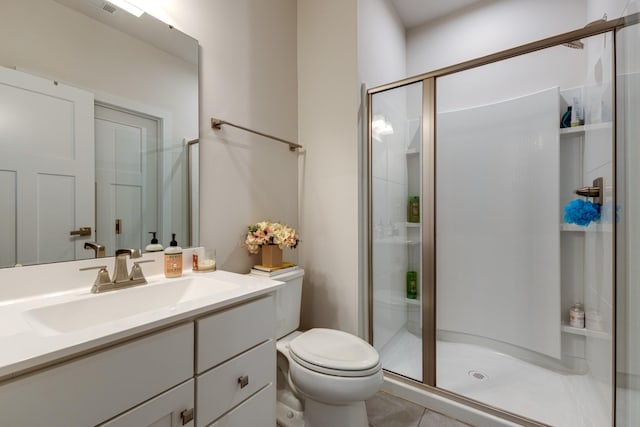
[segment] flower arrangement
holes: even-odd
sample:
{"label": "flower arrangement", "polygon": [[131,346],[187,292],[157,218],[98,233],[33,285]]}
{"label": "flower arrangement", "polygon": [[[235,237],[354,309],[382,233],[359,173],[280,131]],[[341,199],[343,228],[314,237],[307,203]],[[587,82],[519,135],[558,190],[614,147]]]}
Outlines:
{"label": "flower arrangement", "polygon": [[262,221],[248,226],[248,231],[245,240],[244,245],[248,250],[250,254],[257,254],[261,246],[273,244],[278,246],[282,249],[286,247],[291,248],[296,248],[299,241],[299,237],[295,229],[283,224],[266,221]]}

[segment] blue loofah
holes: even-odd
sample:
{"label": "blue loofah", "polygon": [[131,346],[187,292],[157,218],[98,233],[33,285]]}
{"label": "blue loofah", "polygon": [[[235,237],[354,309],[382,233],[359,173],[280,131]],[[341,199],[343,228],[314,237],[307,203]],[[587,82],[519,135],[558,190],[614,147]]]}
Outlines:
{"label": "blue loofah", "polygon": [[594,222],[599,220],[601,215],[601,205],[579,199],[571,201],[568,205],[564,207],[565,214],[563,219],[567,223],[574,223],[581,226],[588,226],[592,221]]}

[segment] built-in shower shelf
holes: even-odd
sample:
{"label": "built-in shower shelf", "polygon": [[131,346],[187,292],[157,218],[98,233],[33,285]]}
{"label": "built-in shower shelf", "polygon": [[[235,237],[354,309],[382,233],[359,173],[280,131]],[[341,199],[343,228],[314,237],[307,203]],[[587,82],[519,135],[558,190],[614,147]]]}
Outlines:
{"label": "built-in shower shelf", "polygon": [[606,332],[593,330],[585,328],[579,328],[573,327],[563,323],[561,327],[562,332],[570,333],[571,334],[602,339],[609,340],[611,339],[611,335]]}
{"label": "built-in shower shelf", "polygon": [[418,299],[405,298],[405,300],[408,305],[412,305],[419,306],[421,305],[421,301],[418,297]]}
{"label": "built-in shower shelf", "polygon": [[602,123],[591,124],[566,128],[560,128],[560,135],[569,135],[567,134],[581,135],[588,131],[592,131],[604,129],[612,129],[612,122],[604,122]]}
{"label": "built-in shower shelf", "polygon": [[418,240],[411,240],[392,238],[386,238],[384,239],[375,239],[374,242],[375,243],[391,244],[396,245],[420,245],[420,241]]}
{"label": "built-in shower shelf", "polygon": [[405,153],[406,153],[407,156],[412,155],[416,155],[420,154],[420,151],[417,149],[407,149]]}
{"label": "built-in shower shelf", "polygon": [[421,224],[419,223],[413,223],[407,222],[406,225],[407,228],[419,228]]}
{"label": "built-in shower shelf", "polygon": [[581,226],[575,224],[561,223],[561,231],[574,232],[612,232],[612,224],[591,224],[587,227]]}

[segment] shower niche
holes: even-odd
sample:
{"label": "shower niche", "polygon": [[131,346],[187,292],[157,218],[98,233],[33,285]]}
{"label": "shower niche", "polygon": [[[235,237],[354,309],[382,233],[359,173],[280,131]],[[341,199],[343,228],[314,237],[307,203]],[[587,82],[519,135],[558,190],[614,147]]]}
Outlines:
{"label": "shower niche", "polygon": [[[370,131],[370,243],[371,341],[378,350],[387,372],[471,399],[489,408],[509,412],[530,425],[612,425],[613,320],[615,219],[613,94],[611,33],[581,38],[582,50],[557,45],[506,59],[401,83],[369,91]],[[569,309],[578,302],[584,306],[586,328],[569,325]],[[408,271],[416,271],[421,285],[416,299],[407,298],[406,281]],[[565,207],[578,200],[600,212],[585,223],[582,211],[571,209],[567,217]],[[407,220],[407,204],[412,196],[420,197],[420,223]],[[585,111],[570,127],[560,128],[568,106]]]}
{"label": "shower niche", "polygon": [[[582,397],[592,401],[586,413],[601,425],[611,424],[611,415],[613,410],[612,387],[613,312],[614,260],[613,252],[615,211],[614,207],[614,169],[613,165],[614,137],[611,113],[612,109],[611,74],[605,73],[606,80],[601,82],[588,81],[588,86],[560,91],[560,106],[562,111],[581,96],[588,99],[592,97],[591,106],[598,101],[596,112],[589,114],[585,105],[585,123],[559,130],[560,156],[560,187],[562,212],[561,233],[561,260],[562,362],[568,373],[581,380],[586,387]],[[579,225],[564,208],[578,199],[599,208],[599,215],[591,220],[583,218]],[[576,326],[570,323],[569,310],[576,303],[582,304],[585,320]],[[611,63],[610,51],[604,51],[601,55]]]}

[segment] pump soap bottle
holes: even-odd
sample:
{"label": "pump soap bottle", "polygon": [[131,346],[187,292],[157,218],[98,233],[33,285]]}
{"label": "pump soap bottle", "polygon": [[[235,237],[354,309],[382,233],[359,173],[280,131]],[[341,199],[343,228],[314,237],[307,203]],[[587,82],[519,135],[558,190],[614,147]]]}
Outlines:
{"label": "pump soap bottle", "polygon": [[150,232],[148,233],[153,235],[153,236],[150,243],[145,247],[145,251],[148,252],[156,252],[163,251],[164,247],[160,244],[159,244],[155,234],[158,232]]}
{"label": "pump soap bottle", "polygon": [[169,246],[164,251],[164,271],[165,277],[169,278],[173,278],[180,277],[182,274],[183,265],[182,256],[182,248],[178,246],[177,242],[175,239],[176,234],[172,232],[172,239]]}

